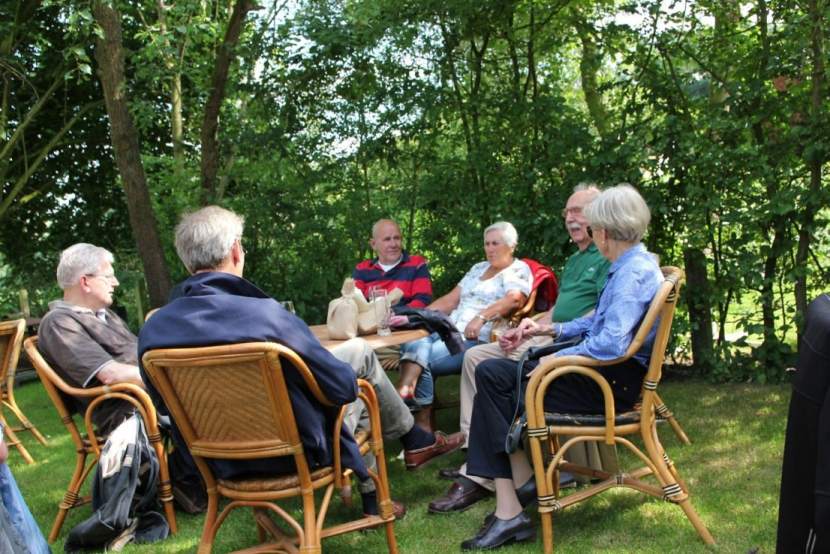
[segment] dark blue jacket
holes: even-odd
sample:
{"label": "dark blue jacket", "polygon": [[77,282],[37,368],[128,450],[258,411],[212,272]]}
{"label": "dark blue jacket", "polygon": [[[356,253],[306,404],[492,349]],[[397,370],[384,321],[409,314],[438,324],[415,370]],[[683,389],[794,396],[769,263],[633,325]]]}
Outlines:
{"label": "dark blue jacket", "polygon": [[807,310],[792,387],[783,458],[776,553],[784,554],[795,552],[806,552],[816,554],[830,553],[830,457],[830,295],[822,294],[810,303]]}
{"label": "dark blue jacket", "polygon": [[[138,346],[140,360],[145,352],[151,349],[216,345],[267,341],[280,343],[292,349],[306,362],[325,396],[338,407],[356,400],[358,391],[354,369],[337,359],[319,343],[307,325],[299,318],[283,309],[279,304],[247,280],[224,272],[206,272],[195,274],[182,283],[183,294],[156,312],[140,330]],[[285,362],[285,375],[298,428],[307,458],[312,466],[331,464],[333,425],[339,409],[322,406],[308,390],[298,372]],[[257,461],[224,461],[211,463],[218,478],[224,478],[272,470],[276,472],[290,471],[289,459]],[[354,470],[359,479],[368,478],[366,468],[353,437],[344,427],[341,436],[341,453],[343,465]],[[142,377],[159,412],[167,415],[166,408],[141,367]]]}

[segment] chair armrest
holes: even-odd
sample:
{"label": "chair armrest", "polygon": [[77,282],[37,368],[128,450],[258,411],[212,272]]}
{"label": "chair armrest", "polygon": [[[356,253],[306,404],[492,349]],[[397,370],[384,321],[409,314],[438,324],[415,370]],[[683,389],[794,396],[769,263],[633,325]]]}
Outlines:
{"label": "chair armrest", "polygon": [[524,304],[512,312],[508,317],[511,323],[511,326],[515,327],[521,320],[533,311],[538,293],[538,287],[537,289],[533,289],[527,297]]}
{"label": "chair armrest", "polygon": [[593,380],[600,388],[603,396],[605,424],[605,443],[614,444],[614,432],[615,408],[613,394],[610,384],[594,367],[618,363],[619,359],[605,362],[582,356],[563,356],[553,358],[534,369],[527,387],[525,397],[525,409],[527,414],[528,430],[546,428],[544,412],[544,399],[549,386],[557,379],[568,374],[581,374]]}
{"label": "chair armrest", "polygon": [[336,406],[332,401],[328,399],[319,386],[316,379],[300,356],[288,348],[282,345],[274,343],[277,348],[273,355],[287,359],[299,373],[302,378],[316,400],[325,406],[332,407]]}
{"label": "chair armrest", "polygon": [[94,397],[84,413],[84,422],[91,446],[97,456],[101,454],[97,436],[92,421],[92,415],[106,400],[117,399],[130,403],[135,407],[144,422],[148,438],[152,439],[159,435],[157,413],[147,392],[139,386],[132,383],[118,383],[111,385],[106,385],[89,389],[77,389],[96,393],[82,395],[89,397]]}

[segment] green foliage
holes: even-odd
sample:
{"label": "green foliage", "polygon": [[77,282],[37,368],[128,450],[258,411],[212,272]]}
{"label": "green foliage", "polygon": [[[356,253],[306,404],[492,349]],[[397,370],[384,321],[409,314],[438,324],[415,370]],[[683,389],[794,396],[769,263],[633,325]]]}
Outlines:
{"label": "green foliage", "polygon": [[[560,269],[572,247],[557,215],[574,184],[590,180],[606,186],[626,180],[642,190],[654,214],[646,242],[665,264],[682,265],[689,249],[704,254],[706,275],[686,292],[703,297],[703,313],[711,316],[714,338],[710,351],[693,352],[689,336],[703,331],[699,313],[680,312],[676,340],[678,356],[701,358],[700,371],[715,380],[776,381],[792,361],[800,309],[794,300],[795,283],[803,283],[809,297],[824,289],[828,274],[827,185],[810,179],[827,158],[826,78],[814,61],[812,29],[826,27],[827,5],[818,16],[793,3],[742,5],[692,1],[684,6],[652,0],[592,2],[350,1],[311,0],[289,4],[273,3],[251,15],[237,50],[220,119],[220,202],[246,215],[246,275],[271,295],[291,299],[309,322],[322,322],[327,304],[357,261],[367,256],[371,222],[386,215],[400,221],[408,249],[428,256],[438,294],[451,290],[471,264],[481,259],[481,230],[492,221],[508,219],[520,229],[519,255],[533,257]],[[172,230],[181,212],[196,207],[200,196],[200,127],[216,50],[227,26],[228,3],[192,2],[121,2],[130,102],[141,136],[143,159],[173,279],[186,276],[172,249]],[[57,252],[71,242],[85,239],[112,248],[128,273],[139,268],[111,155],[103,109],[94,109],[73,127],[36,173],[5,217],[0,243],[9,271],[6,282],[48,290]],[[84,6],[45,2],[30,21],[17,27],[25,45],[13,51],[35,89],[43,91],[58,68],[72,75],[32,127],[41,135],[100,95],[83,66],[94,65],[89,38],[95,29]],[[176,150],[171,130],[173,90],[181,82],[182,149]],[[14,105],[31,104],[35,95],[15,80]],[[822,102],[812,101],[816,85]]]}

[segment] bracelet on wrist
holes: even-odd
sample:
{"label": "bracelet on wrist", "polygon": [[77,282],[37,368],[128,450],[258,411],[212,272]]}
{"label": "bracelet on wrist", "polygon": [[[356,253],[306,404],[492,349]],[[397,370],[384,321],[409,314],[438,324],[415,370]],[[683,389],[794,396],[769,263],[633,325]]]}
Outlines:
{"label": "bracelet on wrist", "polygon": [[555,323],[557,322],[552,322],[550,328],[550,336],[555,339],[559,337],[560,334],[561,336],[561,324]]}

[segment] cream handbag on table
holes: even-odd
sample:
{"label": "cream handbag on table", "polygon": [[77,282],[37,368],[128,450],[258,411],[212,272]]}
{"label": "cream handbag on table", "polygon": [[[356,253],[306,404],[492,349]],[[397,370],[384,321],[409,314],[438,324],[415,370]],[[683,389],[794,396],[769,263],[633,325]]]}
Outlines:
{"label": "cream handbag on table", "polygon": [[[347,277],[344,281],[340,297],[329,302],[327,318],[327,327],[329,338],[337,340],[351,339],[359,335],[374,334],[377,330],[377,323],[373,303],[366,300],[361,290],[356,287],[353,279]],[[400,289],[396,288],[389,292],[387,300],[391,306],[396,303],[403,297],[403,293]]]}

